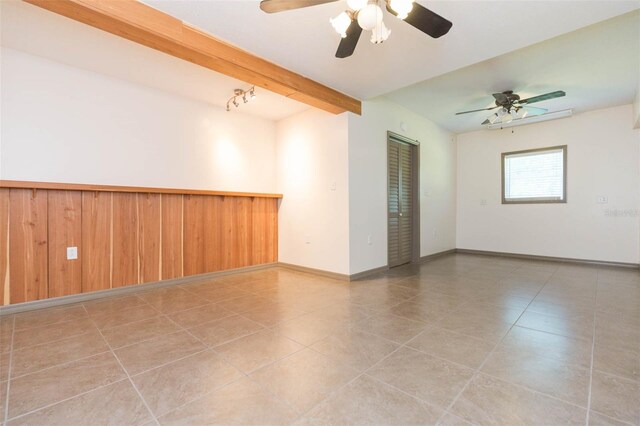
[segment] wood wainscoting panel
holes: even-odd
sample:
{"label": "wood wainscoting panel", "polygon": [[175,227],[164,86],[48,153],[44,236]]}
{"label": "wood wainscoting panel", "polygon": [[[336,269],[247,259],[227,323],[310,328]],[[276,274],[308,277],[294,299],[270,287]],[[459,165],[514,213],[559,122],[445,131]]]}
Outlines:
{"label": "wood wainscoting panel", "polygon": [[112,242],[112,288],[136,284],[139,283],[139,261],[138,257],[139,253],[138,240],[138,207],[137,202],[138,194],[124,193],[113,193]]}
{"label": "wood wainscoting panel", "polygon": [[82,251],[81,255],[82,263],[82,292],[87,292],[111,288],[111,229],[112,207],[112,194],[105,192],[82,191]]}
{"label": "wood wainscoting panel", "polygon": [[190,195],[186,195],[183,200],[184,206],[184,223],[183,227],[184,239],[183,244],[184,276],[206,273],[205,256],[205,231],[204,224],[205,212],[208,196]]}
{"label": "wood wainscoting panel", "polygon": [[9,274],[9,258],[8,260],[9,252],[9,189],[5,188],[0,188],[0,306],[9,303],[10,297]]}
{"label": "wood wainscoting panel", "polygon": [[207,196],[205,200],[204,218],[203,223],[205,264],[204,267],[204,272],[214,272],[226,269],[225,264],[225,236],[224,232],[225,220],[224,216],[225,204],[231,197]]}
{"label": "wood wainscoting panel", "polygon": [[[168,193],[149,191],[131,192],[131,187],[124,187],[120,190],[82,189],[91,185],[70,184],[34,183],[34,188],[29,188],[26,182],[7,187],[12,181],[0,181],[0,306],[101,290],[277,262],[277,227],[278,197],[266,193],[264,197],[208,191],[196,194]],[[67,259],[68,247],[78,247],[78,259]]]}
{"label": "wood wainscoting panel", "polygon": [[269,200],[264,198],[254,198],[252,205],[252,264],[272,263],[277,261],[278,257],[278,199]]}
{"label": "wood wainscoting panel", "polygon": [[[48,297],[56,297],[81,293],[82,289],[82,258],[83,252],[82,243],[82,193],[78,191],[48,190],[48,256],[49,282]],[[72,260],[67,260],[67,247],[78,247],[78,259]]]}
{"label": "wood wainscoting panel", "polygon": [[178,278],[183,276],[183,253],[182,249],[183,227],[183,196],[172,194],[162,194],[161,199],[162,208],[161,215],[162,219],[161,224],[161,245],[162,255],[161,259],[162,273],[161,279],[165,279]]}
{"label": "wood wainscoting panel", "polygon": [[253,239],[252,236],[253,229],[252,222],[253,218],[252,211],[252,201],[250,198],[228,197],[225,203],[225,208],[223,212],[225,227],[225,234],[224,245],[225,253],[224,269],[229,269],[245,267],[252,264]]}
{"label": "wood wainscoting panel", "polygon": [[139,241],[140,283],[154,282],[160,280],[160,273],[161,263],[160,259],[161,243],[161,198],[160,194],[138,194],[139,235]]}
{"label": "wood wainscoting panel", "polygon": [[251,234],[252,240],[252,264],[268,263],[268,256],[269,246],[268,237],[269,221],[267,200],[262,198],[255,198],[252,202],[252,230]]}
{"label": "wood wainscoting panel", "polygon": [[10,238],[9,258],[11,303],[17,303],[42,299],[48,297],[47,202],[47,190],[10,189],[10,224],[9,228]]}

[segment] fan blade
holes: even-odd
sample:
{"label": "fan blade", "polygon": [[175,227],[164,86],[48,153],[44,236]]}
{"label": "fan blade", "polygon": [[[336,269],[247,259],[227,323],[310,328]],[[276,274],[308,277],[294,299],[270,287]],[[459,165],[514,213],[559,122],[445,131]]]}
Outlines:
{"label": "fan blade", "polygon": [[260,9],[268,13],[273,13],[296,9],[308,7],[333,2],[338,0],[262,0],[260,3]]}
{"label": "fan blade", "polygon": [[[423,32],[434,38],[438,38],[448,33],[452,26],[452,22],[429,10],[414,1],[412,10],[404,20],[406,22]],[[397,13],[387,4],[387,10],[396,17]]]}
{"label": "fan blade", "polygon": [[508,98],[506,94],[502,93],[494,93],[492,95],[498,103],[503,104],[507,103],[508,102]]}
{"label": "fan blade", "polygon": [[349,26],[346,31],[346,38],[341,38],[341,40],[335,55],[338,58],[345,58],[350,56],[353,54],[359,39],[362,32],[362,28],[359,25],[356,20],[352,20],[351,24]]}
{"label": "fan blade", "polygon": [[523,105],[522,107],[526,109],[531,111],[532,113],[539,114],[543,114],[547,112],[548,110],[548,109],[536,107],[534,107],[527,105]]}
{"label": "fan blade", "polygon": [[485,121],[480,124],[483,125],[490,124],[490,122],[487,118]]}
{"label": "fan blade", "polygon": [[458,115],[470,113],[482,111],[492,110],[499,107],[500,106],[495,106],[493,107],[480,109],[467,111],[462,112],[458,112],[454,115]]}
{"label": "fan blade", "polygon": [[521,100],[517,103],[522,104],[528,104],[547,100],[565,96],[567,94],[563,91],[554,91],[556,92],[552,92],[545,94],[529,98]]}

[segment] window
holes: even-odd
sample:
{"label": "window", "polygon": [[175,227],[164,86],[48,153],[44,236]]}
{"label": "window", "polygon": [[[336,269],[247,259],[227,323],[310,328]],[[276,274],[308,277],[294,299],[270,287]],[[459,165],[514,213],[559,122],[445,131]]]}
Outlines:
{"label": "window", "polygon": [[523,203],[566,203],[566,164],[567,146],[561,146],[523,151],[502,153],[502,204]]}

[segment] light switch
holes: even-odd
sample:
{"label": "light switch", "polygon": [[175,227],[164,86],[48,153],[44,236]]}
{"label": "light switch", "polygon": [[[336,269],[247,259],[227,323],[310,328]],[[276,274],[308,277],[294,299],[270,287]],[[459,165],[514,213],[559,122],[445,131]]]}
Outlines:
{"label": "light switch", "polygon": [[76,247],[67,247],[67,260],[76,260],[78,257],[78,248]]}
{"label": "light switch", "polygon": [[600,204],[606,204],[608,202],[608,198],[605,196],[598,196],[597,199],[597,203]]}

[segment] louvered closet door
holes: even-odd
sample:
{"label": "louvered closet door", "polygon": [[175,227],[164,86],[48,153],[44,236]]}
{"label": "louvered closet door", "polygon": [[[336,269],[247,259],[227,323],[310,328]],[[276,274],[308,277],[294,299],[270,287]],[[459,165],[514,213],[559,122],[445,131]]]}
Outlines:
{"label": "louvered closet door", "polygon": [[388,242],[389,263],[390,267],[396,266],[411,262],[412,258],[412,228],[413,194],[411,145],[389,140],[388,145]]}

